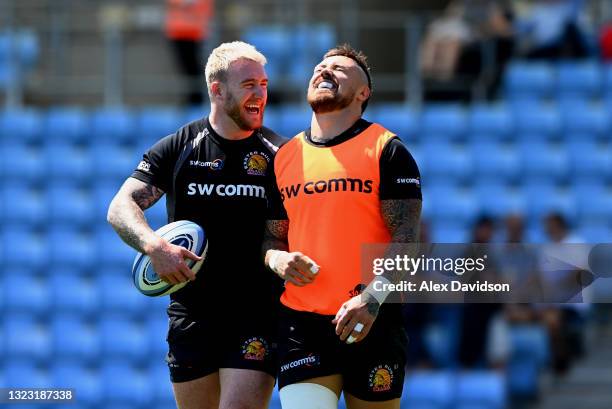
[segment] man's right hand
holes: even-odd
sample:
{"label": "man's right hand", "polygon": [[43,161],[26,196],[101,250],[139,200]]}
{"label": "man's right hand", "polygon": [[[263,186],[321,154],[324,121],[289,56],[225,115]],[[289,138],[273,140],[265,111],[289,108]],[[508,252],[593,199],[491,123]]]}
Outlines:
{"label": "man's right hand", "polygon": [[183,247],[172,244],[160,238],[151,248],[147,253],[150,258],[154,270],[162,280],[170,284],[178,284],[182,282],[195,280],[195,273],[189,268],[185,262],[185,258],[200,262],[202,258]]}
{"label": "man's right hand", "polygon": [[284,280],[298,286],[304,286],[313,282],[319,270],[319,266],[311,259],[307,256],[299,252],[289,252],[278,250],[269,250],[267,259],[269,267]]}

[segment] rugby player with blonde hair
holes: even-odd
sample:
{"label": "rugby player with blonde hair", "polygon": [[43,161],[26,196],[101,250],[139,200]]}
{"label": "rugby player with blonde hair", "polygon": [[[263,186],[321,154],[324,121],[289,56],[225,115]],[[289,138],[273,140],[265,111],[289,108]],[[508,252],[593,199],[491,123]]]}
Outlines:
{"label": "rugby player with blonde hair", "polygon": [[[224,43],[212,51],[205,68],[206,81],[211,104],[210,115],[181,127],[178,131],[160,140],[144,154],[143,159],[115,196],[108,210],[108,220],[123,240],[135,249],[149,255],[156,273],[167,283],[191,282],[170,296],[167,361],[178,409],[263,409],[268,407],[277,369],[275,336],[277,327],[278,302],[282,281],[265,271],[260,254],[267,211],[267,195],[273,182],[271,160],[284,140],[262,125],[267,98],[268,79],[264,67],[267,59],[252,46],[242,42]],[[196,255],[157,236],[145,220],[144,211],[165,195],[169,222],[177,220],[190,220],[204,227],[209,246],[205,261],[197,276],[186,266],[184,258],[199,259]]]}

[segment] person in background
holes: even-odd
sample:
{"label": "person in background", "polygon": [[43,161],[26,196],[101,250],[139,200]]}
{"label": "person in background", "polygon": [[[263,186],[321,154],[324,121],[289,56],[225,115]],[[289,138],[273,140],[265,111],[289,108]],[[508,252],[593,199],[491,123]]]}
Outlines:
{"label": "person in background", "polygon": [[209,36],[211,23],[214,13],[214,0],[167,0],[166,5],[165,33],[171,45],[182,74],[189,79],[188,85],[189,91],[185,102],[189,105],[201,105],[204,100],[203,88],[196,81],[200,79],[204,62],[202,57],[204,42]]}

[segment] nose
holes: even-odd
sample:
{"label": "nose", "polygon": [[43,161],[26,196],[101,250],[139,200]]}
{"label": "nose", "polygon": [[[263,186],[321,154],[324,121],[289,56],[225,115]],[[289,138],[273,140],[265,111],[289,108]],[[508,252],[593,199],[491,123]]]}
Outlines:
{"label": "nose", "polygon": [[253,91],[255,95],[256,96],[263,99],[267,94],[267,89],[264,87],[260,86],[256,86],[255,88],[254,86],[254,91]]}

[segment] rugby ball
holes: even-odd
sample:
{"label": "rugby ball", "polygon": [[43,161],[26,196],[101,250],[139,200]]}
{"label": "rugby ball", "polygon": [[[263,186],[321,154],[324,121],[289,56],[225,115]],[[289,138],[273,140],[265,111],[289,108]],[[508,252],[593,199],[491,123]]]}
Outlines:
{"label": "rugby ball", "polygon": [[[171,223],[160,228],[155,233],[172,244],[186,248],[195,254],[203,258],[200,262],[189,259],[184,259],[187,265],[195,274],[200,269],[206,255],[208,244],[204,231],[198,224],[185,220]],[[143,294],[151,297],[168,295],[184,287],[189,282],[185,282],[174,285],[161,280],[152,267],[150,257],[142,253],[138,253],[134,261],[132,269],[133,282],[137,289]]]}

